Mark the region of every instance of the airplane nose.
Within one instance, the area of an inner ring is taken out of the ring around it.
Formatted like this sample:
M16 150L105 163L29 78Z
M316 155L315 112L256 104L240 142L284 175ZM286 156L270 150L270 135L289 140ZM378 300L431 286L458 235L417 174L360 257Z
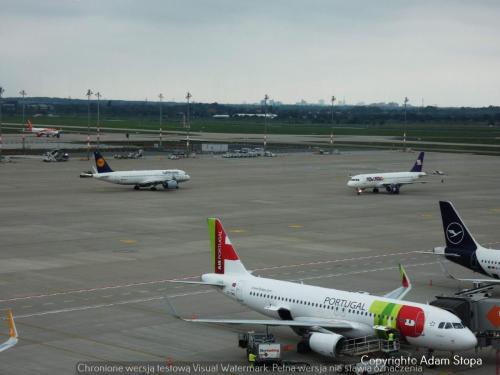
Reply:
M352 187L353 186L353 182L352 181L348 181L347 186Z
M478 342L476 336L468 329L467 328L467 332L463 332L463 333L456 336L455 343L457 346L458 351L459 350L467 350L472 349L476 347Z

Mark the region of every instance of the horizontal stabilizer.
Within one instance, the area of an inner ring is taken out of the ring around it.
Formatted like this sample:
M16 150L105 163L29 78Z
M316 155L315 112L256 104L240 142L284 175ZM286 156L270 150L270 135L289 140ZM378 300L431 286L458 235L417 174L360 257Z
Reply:
M168 282L177 283L187 284L198 285L202 285L211 286L224 287L224 285L222 282L218 283L216 282L210 283L212 282L196 281L191 281L175 280L171 280Z

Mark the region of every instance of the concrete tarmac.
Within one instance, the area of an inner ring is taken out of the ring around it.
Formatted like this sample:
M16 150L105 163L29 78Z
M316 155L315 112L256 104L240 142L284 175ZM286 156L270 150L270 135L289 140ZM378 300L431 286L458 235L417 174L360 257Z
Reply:
M493 245L499 242L500 209L498 159L490 156L426 153L424 170L444 170L448 176L428 176L428 183L403 186L400 195L366 193L360 196L346 186L348 175L372 170L385 171L409 170L418 154L387 151L344 152L338 155L289 154L273 158L225 159L215 156L201 156L195 159L168 160L164 157L149 157L139 160L108 160L114 170L181 168L193 178L177 190L135 191L131 188L78 177L80 171L89 170L89 162L73 160L66 163L46 163L36 160L22 160L0 164L0 237L2 241L0 256L0 309L13 308L20 337L19 345L1 354L0 374L72 374L78 361L164 361L245 360L245 352L237 347L236 333L258 327L224 327L185 323L172 316L165 300L168 295L180 315L219 318L262 317L208 288L168 283L173 279L195 280L199 274L210 271L209 248L206 218L213 215L221 218L245 266L259 275L348 290L383 294L399 286L398 262L404 264L414 285L407 299L423 302L433 300L435 295L453 293L465 286L444 277L434 256L417 253L444 244L438 200L451 199L480 243ZM470 369L466 366L425 369L425 373L436 374L448 371L471 374L486 374L495 372L495 351L489 348L477 354L483 359L483 366ZM332 362L318 355L300 355L292 351L285 353L285 358L320 363ZM282 343L295 344L299 339L288 328L272 328ZM449 269L459 276L471 276L470 272L450 264ZM0 325L1 339L6 337L7 328L4 320ZM478 356L473 351L465 356Z

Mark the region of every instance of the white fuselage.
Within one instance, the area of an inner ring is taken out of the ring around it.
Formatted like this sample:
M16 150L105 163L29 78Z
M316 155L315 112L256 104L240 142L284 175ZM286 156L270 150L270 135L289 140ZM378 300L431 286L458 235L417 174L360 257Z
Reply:
M480 267L484 270L487 275L496 279L500 279L500 250L494 249L487 249L479 245L476 251L476 255L477 261Z
M375 188L380 188L393 185L395 186L400 185L406 184L410 184L422 177L426 176L426 172L391 172L389 173L379 173L361 174L351 177L347 184L348 186L360 189Z
M60 132L59 130L50 128L39 128L33 127L28 129L30 132L35 133L39 136L45 135L46 136L57 136Z
M354 328L344 332L337 332L347 337L358 337L374 335L376 331L374 326L381 325L397 329L411 345L432 349L448 351L457 351L471 349L477 344L477 339L469 329L464 327L456 316L444 310L432 306L364 294L257 277L251 275L223 274L203 274L201 279L205 282L223 283L222 293L253 310L272 318L280 318L279 309L288 310L295 321L311 319L331 319L350 322ZM445 328L448 323L449 328Z
M170 169L168 170L148 170L126 171L117 171L102 173L94 173L92 176L97 179L116 184L127 185L150 186L163 183L161 182L174 180L178 183L184 182L189 180L190 176L181 170L175 169Z

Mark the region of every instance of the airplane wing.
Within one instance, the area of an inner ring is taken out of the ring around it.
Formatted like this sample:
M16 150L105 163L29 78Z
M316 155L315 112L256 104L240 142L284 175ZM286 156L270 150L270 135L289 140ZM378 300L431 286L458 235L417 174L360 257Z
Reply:
M399 264L399 268L401 279L402 286L384 295L383 297L388 298L396 299L400 300L403 299L406 294L412 289L412 285L406 273L406 272L401 264Z
M203 323L237 325L255 325L276 326L299 327L314 329L318 329L322 328L333 329L337 331L346 331L356 328L348 321L329 319L313 318L303 317L305 318L298 317L293 320L262 319L199 319L195 318L191 319L179 318L183 321L201 323Z
M439 261L440 266L443 272L447 277L457 281L470 282L474 283L489 284L500 284L500 279L493 279L495 278L487 279L463 278L459 278L450 273L449 271L443 263L442 261ZM447 256L451 254L446 254Z
M167 183L170 181L176 181L174 177L166 175L165 178L160 179L156 178L147 179L140 183L142 184L139 185L145 186L149 186L162 184Z
M17 331L13 317L11 310L9 310L8 313L7 318L9 322L9 339L5 342L1 344L0 345L0 352L4 351L16 345L18 341L18 335Z
M325 329L334 329L337 331L347 331L356 328L351 322L343 320L302 317L298 317L293 320L263 319L203 319L193 318L187 319L180 316L168 298L165 299L172 315L181 320L188 322L231 325L253 325L276 326L300 327L318 330Z

